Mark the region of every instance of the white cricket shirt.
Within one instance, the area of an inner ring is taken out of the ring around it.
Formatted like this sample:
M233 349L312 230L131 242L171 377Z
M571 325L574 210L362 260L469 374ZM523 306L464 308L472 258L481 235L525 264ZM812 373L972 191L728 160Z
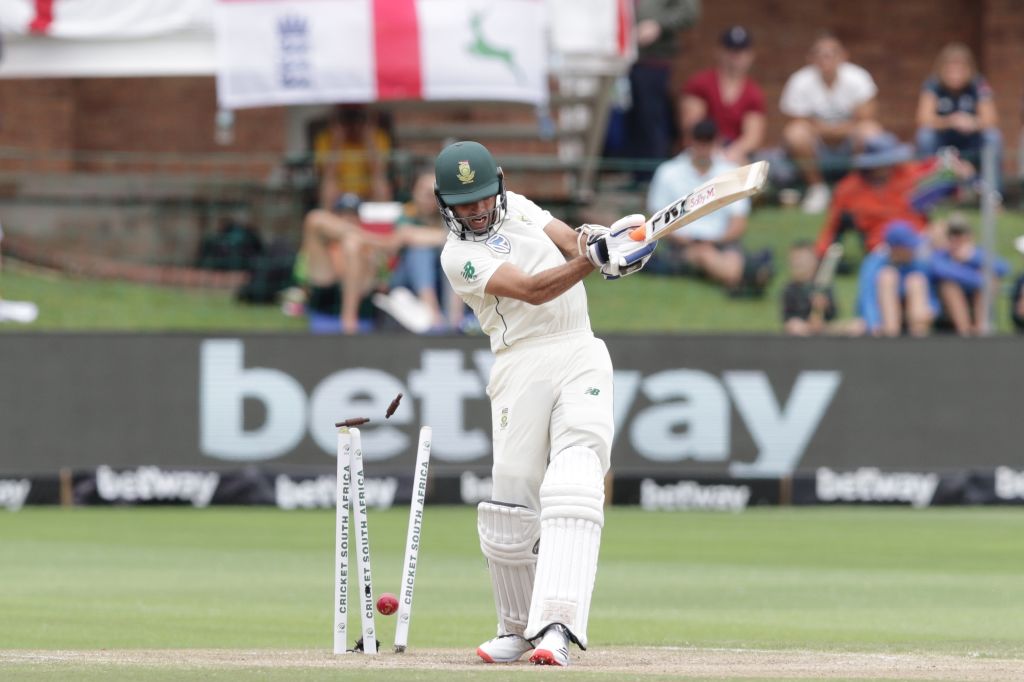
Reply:
M496 353L513 345L520 340L576 331L590 331L585 288L579 282L555 299L539 305L534 305L511 298L497 297L484 293L489 279L502 264L511 263L530 275L564 264L567 260L543 229L552 219L551 214L523 196L507 191L508 208L506 217L499 230L486 241L463 240L451 232L441 254L442 267L452 287L475 313L483 331L489 336L492 351Z

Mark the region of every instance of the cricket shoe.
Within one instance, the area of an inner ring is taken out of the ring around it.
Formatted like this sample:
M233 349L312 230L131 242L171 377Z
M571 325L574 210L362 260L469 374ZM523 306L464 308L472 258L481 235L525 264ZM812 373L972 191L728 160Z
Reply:
M550 665L562 667L566 667L570 665L569 650L569 636L564 626L556 623L547 628L529 660L533 663L539 665Z
M514 663L525 653L535 648L530 642L517 634L509 634L498 636L480 645L475 652L484 661L488 663Z

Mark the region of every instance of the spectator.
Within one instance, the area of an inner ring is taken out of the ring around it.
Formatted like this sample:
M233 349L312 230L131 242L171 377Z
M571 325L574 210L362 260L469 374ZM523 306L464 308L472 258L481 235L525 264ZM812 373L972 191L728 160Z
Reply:
M936 329L951 329L961 336L981 335L987 331L988 316L983 295L985 252L975 244L971 227L962 216L953 216L947 223L947 248L937 250L931 255L930 266L932 283L940 304L940 313L936 323ZM997 278L1005 277L1009 271L1008 263L993 256L992 273Z
M296 263L295 280L305 287L305 308L313 331L353 333L370 331L375 311L370 300L372 294L379 286L377 274L381 265L380 255L389 245L385 237L363 231L359 217L360 198L352 193L345 193L338 198L330 211L315 209L307 214L303 224L303 235Z
M780 102L780 109L789 119L783 130L784 143L803 174L808 185L802 208L806 213L821 213L829 206L829 191L824 179L823 170L846 169L851 155L862 147L864 141L883 131L876 119L876 85L870 74L863 68L847 61L847 55L840 41L830 34L822 34L814 43L809 54L809 63L791 75L785 84Z
M1024 334L1024 273L1022 273L1015 282L1011 292L1011 319L1018 334ZM1014 245L1016 249L1020 254L1024 255L1024 236L1020 236L1015 240Z
M456 330L462 324L463 303L454 297L454 293L440 269L440 252L448 233L438 209L434 193L435 178L432 170L418 174L412 190L411 200L403 207L403 211L396 223L396 229L407 238L415 238L417 243L406 247L402 250L390 283L391 287L405 287L413 291L422 303L430 312L433 329L439 330L447 326L442 307L448 310L447 325ZM439 297L439 291L443 296L444 307Z
M908 222L918 231L924 231L927 221L927 213L935 203L957 190L957 181L973 174L973 167L953 156L914 161L911 146L900 143L896 137L887 132L866 141L865 150L853 157L852 164L855 171L838 182L815 248L821 257L830 244L842 240L847 232L857 233L866 254L882 243L886 226L894 220Z
M917 113L917 148L920 156L934 155L941 147L955 147L962 157L979 166L983 146L990 145L997 154L996 168L1001 168L1002 137L998 125L997 113L991 89L984 77L977 72L973 55L970 49L962 43L949 43L939 52L932 75L926 80L919 95Z
M695 271L724 286L733 294L749 293L760 295L772 274L771 251L764 251L748 258L741 249L740 240L746 229L750 206L749 199L743 199L699 219L662 239L660 248L652 256L646 271L656 274L677 275ZM659 166L651 182L647 203L648 213L653 213L712 178L736 167L717 152L715 141L717 130L713 122L705 120L696 125L692 132L692 143L689 149Z
M864 333L864 322L858 318L844 321L836 321L837 311L831 284L820 286L813 280L819 263L812 242L799 240L790 247L789 258L790 280L783 291L782 300L782 310L784 330L786 334L794 336L806 336L826 334L858 336Z
M916 251L922 240L916 228L909 222L896 220L886 226L884 243L873 250L863 261L859 275L857 306L858 315L864 320L867 332L876 336L898 336L906 329L912 336L924 336L929 333L935 313L930 293L926 264L917 255Z
M325 209L332 207L340 196L345 193L356 194L362 200L389 201L392 193L387 180L387 164L391 150L391 139L385 128L376 122L371 122L366 106L359 104L347 104L336 107L326 127L314 138L314 152L319 181L319 207Z
M751 35L745 27L736 25L727 29L720 35L716 67L701 71L691 77L684 87L681 107L683 131L690 131L699 121L709 118L716 124L723 154L730 162L740 165L750 162L752 154L762 146L765 130L765 109L763 92L749 75L754 58Z
M629 72L631 105L626 117L627 139L627 154L638 160L661 161L672 155L676 134L670 85L672 65L679 52L678 32L696 23L700 13L700 0L635 0L636 37L639 49L637 58ZM637 175L643 179L651 177L648 171Z

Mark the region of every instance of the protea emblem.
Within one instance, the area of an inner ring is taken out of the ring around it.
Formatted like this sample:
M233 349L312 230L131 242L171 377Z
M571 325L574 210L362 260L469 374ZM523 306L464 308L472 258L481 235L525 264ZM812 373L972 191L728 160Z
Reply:
M468 159L458 162L458 173L457 178L464 184L469 184L473 182L475 178L475 172L470 167Z

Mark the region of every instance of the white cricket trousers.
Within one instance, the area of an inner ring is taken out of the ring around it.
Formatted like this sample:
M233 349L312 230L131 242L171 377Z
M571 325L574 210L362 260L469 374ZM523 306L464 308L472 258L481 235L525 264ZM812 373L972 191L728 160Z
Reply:
M613 376L611 360L606 345L588 330L524 340L497 354L487 389L491 402L493 442L493 501L520 504L540 512L540 488L550 459L569 446L585 446L596 452L605 473L610 465L610 450L614 432L613 411Z

